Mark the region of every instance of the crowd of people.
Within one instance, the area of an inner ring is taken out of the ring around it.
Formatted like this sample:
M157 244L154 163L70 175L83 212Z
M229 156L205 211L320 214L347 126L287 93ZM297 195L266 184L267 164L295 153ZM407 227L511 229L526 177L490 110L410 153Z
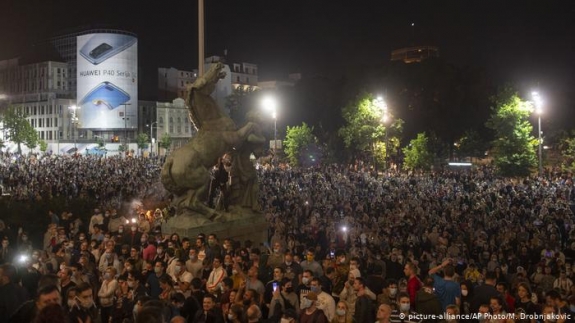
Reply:
M496 176L491 168L418 174L398 173L373 174L368 166L359 162L352 165L328 165L311 168L260 167L260 205L269 225L269 239L261 244L217 236L209 232L191 238L161 231L162 210L146 210L140 204L124 214L113 208L97 209L83 222L65 212L59 215L49 212L50 223L41 245L32 245L24 229L13 233L1 222L2 247L0 254L0 317L16 322L374 322L468 321L487 322L569 322L575 320L575 275L571 268L575 257L575 227L571 204L575 195L570 174L552 173L544 178L507 179ZM39 166L34 178L57 178L52 171ZM117 161L135 169L147 170L146 161Z

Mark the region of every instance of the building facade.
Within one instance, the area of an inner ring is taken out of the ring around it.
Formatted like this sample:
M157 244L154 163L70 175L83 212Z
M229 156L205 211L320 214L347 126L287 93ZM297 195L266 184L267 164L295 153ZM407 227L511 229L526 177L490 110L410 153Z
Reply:
M185 104L184 100L180 98L176 98L171 102L157 102L156 114L157 116L157 133L157 140L160 141L163 135L169 135L172 139L172 148L179 148L189 141L191 137L195 134L195 130L188 116L188 109Z
M192 84L196 79L198 74L197 70L188 71L180 70L172 67L170 68L158 68L158 101L170 102L177 98L184 98L187 85Z

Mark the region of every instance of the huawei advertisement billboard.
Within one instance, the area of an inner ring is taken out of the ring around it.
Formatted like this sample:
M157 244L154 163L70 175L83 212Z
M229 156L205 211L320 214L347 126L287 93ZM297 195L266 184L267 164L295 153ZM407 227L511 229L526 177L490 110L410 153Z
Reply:
M90 129L128 129L137 127L137 38L129 35L105 33L77 36L77 82L78 116L80 120L79 128Z

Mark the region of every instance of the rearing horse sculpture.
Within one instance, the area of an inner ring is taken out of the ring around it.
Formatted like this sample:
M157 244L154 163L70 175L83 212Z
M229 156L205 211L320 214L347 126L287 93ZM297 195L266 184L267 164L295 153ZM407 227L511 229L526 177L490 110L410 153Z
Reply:
M161 179L163 186L175 196L171 204L176 207L176 213L204 216L211 219L217 215L216 211L204 203L209 187L210 175L209 171L217 162L218 158L235 148L239 149L244 142L259 143L265 142L265 138L259 135L259 125L253 122L249 122L244 126L238 129L235 123L216 103L210 95L213 91L218 80L225 76L222 63L216 63L209 69L207 73L196 80L188 89L186 95L186 105L188 106L190 119L198 132L186 145L176 150L167 158L161 173Z

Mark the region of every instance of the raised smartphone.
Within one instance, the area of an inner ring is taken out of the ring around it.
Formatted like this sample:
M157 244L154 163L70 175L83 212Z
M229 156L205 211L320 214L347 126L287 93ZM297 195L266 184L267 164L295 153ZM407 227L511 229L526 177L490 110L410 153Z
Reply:
M109 58L114 56L135 44L137 40L135 37L127 35L115 34L97 34L88 40L80 50L80 55L94 65L98 65Z
M130 100L130 95L120 88L112 83L108 82L102 82L85 95L83 99L79 103L82 108L99 107L105 106L109 109L112 110L125 103Z

